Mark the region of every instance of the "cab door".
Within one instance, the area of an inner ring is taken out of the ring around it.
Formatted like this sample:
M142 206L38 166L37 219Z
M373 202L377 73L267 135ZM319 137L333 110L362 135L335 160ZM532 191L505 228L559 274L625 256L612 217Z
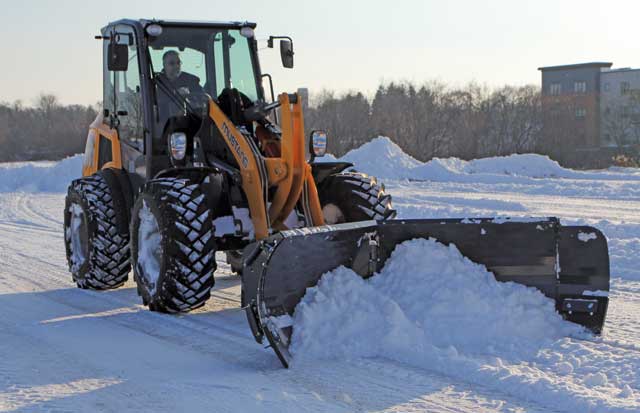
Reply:
M130 172L145 176L144 159L145 148L144 143L144 115L139 52L134 28L126 25L116 25L115 32L121 42L127 43L129 47L127 71L113 71L113 102L115 123L121 145L122 167Z
M144 159L144 128L143 105L139 59L134 28L127 25L120 24L115 26L111 26L103 30L103 116L102 121L95 129L96 142L95 147L96 170L107 168L125 169L130 172L145 176ZM108 49L111 42L121 45L126 45L128 50L128 60L127 69L119 71L109 70L108 59Z

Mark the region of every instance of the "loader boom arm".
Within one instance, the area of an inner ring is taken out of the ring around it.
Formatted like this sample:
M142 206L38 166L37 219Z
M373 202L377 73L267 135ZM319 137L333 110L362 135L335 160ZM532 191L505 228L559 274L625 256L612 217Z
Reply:
M213 100L209 100L209 114L220 132L239 166L242 179L242 186L247 198L256 239L260 240L269 236L273 230L287 230L284 222L302 197L303 210L309 226L324 225L321 208L310 165L305 161L304 126L301 99L297 99L291 104L288 94L284 93L278 96L281 110L282 135L280 145L280 157L265 157L252 137L242 133ZM276 187L274 198L269 200L270 187Z

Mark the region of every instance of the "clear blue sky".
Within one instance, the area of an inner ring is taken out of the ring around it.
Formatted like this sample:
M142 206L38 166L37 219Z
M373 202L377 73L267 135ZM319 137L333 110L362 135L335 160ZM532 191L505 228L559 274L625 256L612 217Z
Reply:
M457 1L436 0L352 1L347 0L283 1L157 0L153 1L23 0L19 2L0 0L0 101L22 100L28 104L41 92L54 93L64 103L94 103L101 98L101 44L92 38L105 23L122 17L212 20L246 20L258 22L257 37L263 39L272 34L287 34L294 38L296 66L293 70L281 69L276 50L265 49L262 53L263 71L273 73L276 91L290 91L306 85L313 93L325 88L341 91L352 89L372 93L381 81L402 80L421 82L434 79L455 85L473 81L490 85L539 83L539 66L601 60L614 62L614 66L640 66L640 1L547 0L525 1L515 0Z

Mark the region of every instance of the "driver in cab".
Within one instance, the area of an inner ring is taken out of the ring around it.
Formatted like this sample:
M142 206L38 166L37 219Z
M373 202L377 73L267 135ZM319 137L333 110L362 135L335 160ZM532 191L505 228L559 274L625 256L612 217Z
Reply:
M203 87L201 86L199 77L181 70L181 60L178 52L174 50L169 50L162 55L163 70L157 75L159 82L171 91L169 94L163 87L157 87L158 95L158 106L160 122L162 126L170 117L178 115L184 112L184 107L169 96L172 93L177 94L195 106L201 106L201 100L206 96Z
M164 83L171 87L181 95L186 98L188 94L198 93L204 93L203 89L200 85L200 79L196 76L186 72L181 71L181 65L182 63L178 52L174 50L170 50L165 52L162 58L163 68L159 76L163 78Z

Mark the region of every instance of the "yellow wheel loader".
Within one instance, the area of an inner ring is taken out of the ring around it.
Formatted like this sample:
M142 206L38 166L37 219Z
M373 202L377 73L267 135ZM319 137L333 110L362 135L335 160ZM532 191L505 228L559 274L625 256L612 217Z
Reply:
M445 244L454 243L464 255L490 269L499 281L511 281L535 287L556 301L556 308L566 319L583 325L597 333L602 329L608 304L609 266L605 236L592 227L562 227L557 219L459 219L395 220L390 197L376 179L353 170L351 163L314 161L326 151L327 133L317 129L305 134L301 97L294 93L274 96L271 75L261 72L254 22L182 22L159 20L121 20L108 24L97 37L103 44L103 111L89 129L81 177L70 184L64 210L65 241L68 263L74 280L80 288L109 289L123 285L132 269L141 300L153 311L185 312L203 305L210 295L216 268L215 251L227 251L242 280L242 300L252 332L259 343L266 338L285 367L290 361L291 315L308 287L314 286L325 272L343 264L367 278L379 270L397 244L409 239L432 237ZM278 42L283 67L293 68L293 42L288 36L270 36L268 46ZM270 86L269 99L265 95L263 82Z

